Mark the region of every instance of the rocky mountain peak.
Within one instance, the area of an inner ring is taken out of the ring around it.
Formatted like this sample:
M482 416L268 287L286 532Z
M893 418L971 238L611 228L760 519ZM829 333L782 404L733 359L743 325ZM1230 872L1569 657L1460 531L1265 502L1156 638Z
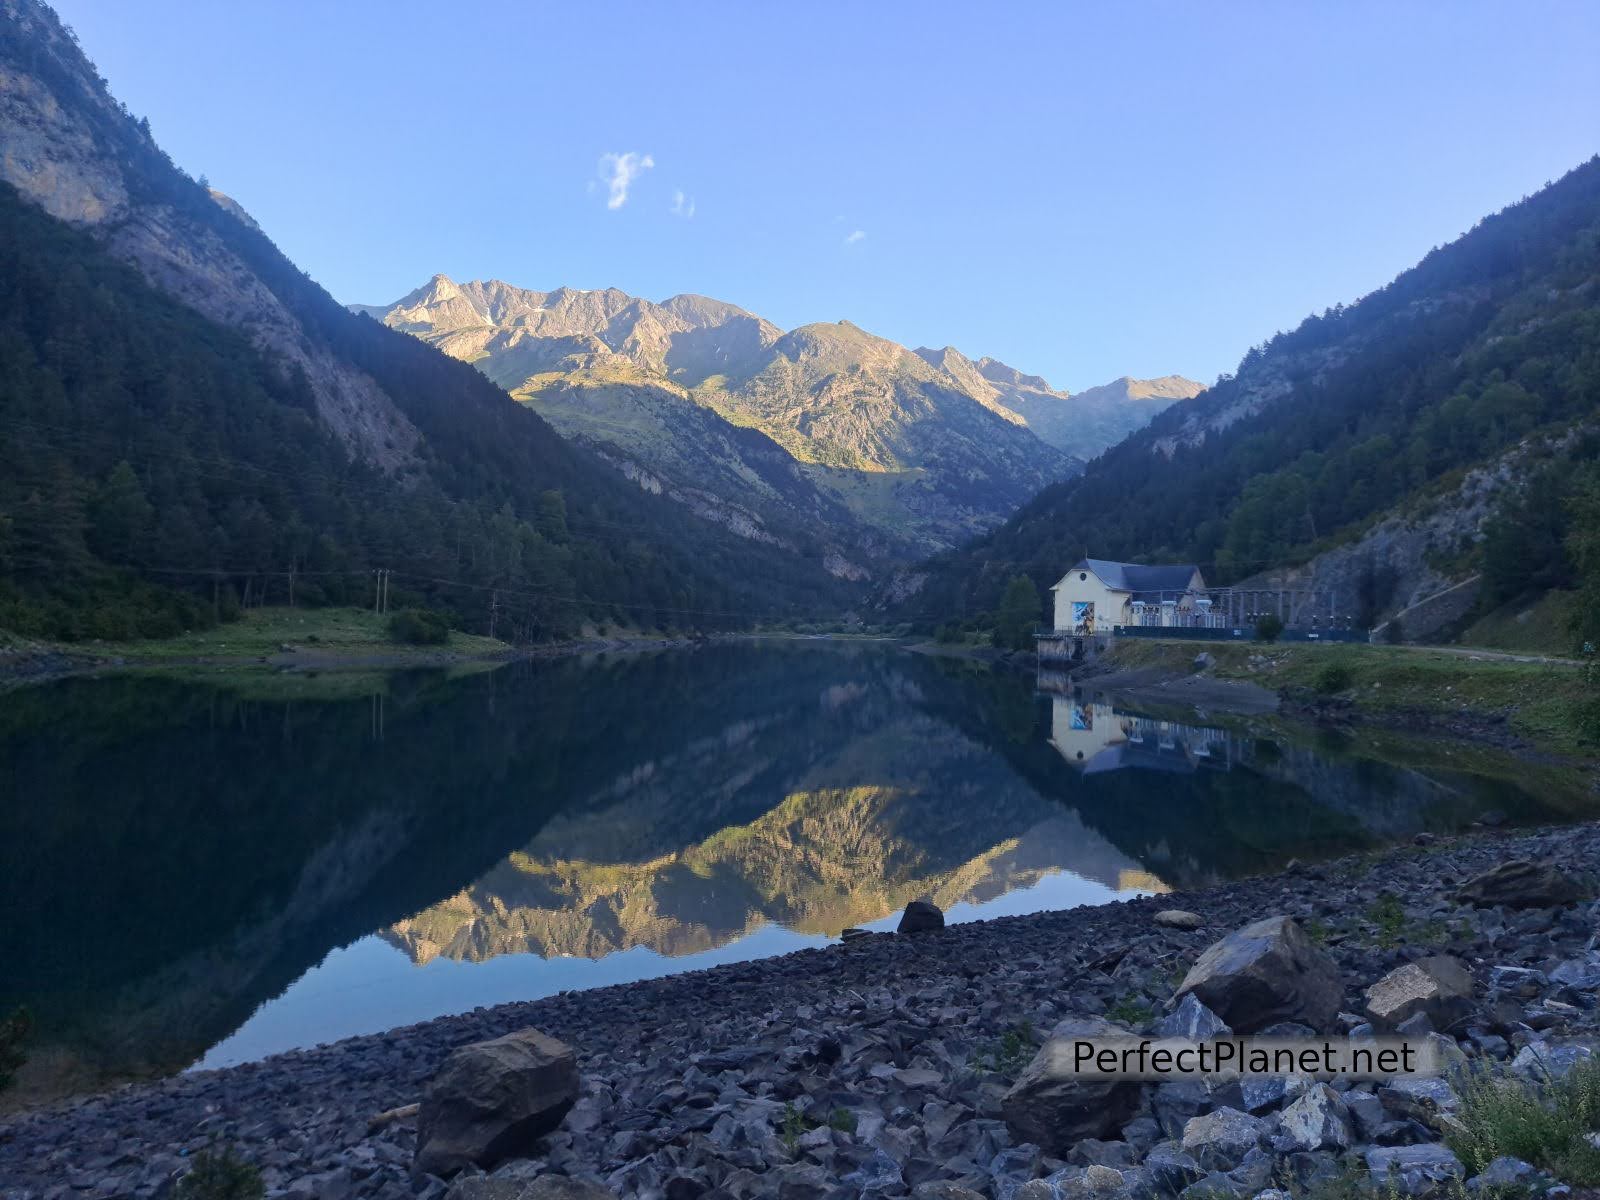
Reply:
M1014 387L1022 387L1065 397L1069 394L1064 391L1056 393L1042 376L1029 375L996 359L985 356L973 364L978 373L991 382Z

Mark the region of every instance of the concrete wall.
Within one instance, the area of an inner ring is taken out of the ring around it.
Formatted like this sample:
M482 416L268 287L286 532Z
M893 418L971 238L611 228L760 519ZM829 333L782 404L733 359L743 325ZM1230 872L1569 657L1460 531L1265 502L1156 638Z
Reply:
M1462 618L1474 607L1481 588L1481 575L1474 575L1460 583L1435 593L1421 601L1404 609L1372 631L1372 640L1380 642L1386 640L1387 626L1394 621L1400 622L1403 639L1409 641L1422 639Z

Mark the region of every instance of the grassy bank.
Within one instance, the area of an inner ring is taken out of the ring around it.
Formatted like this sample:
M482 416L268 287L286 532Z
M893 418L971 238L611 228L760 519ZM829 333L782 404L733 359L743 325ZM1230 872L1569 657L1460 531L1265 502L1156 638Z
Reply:
M1576 593L1554 589L1534 601L1520 600L1504 606L1480 618L1460 634L1462 645L1514 652L1539 653L1562 657L1570 655L1574 650L1573 617L1578 603Z
M186 633L174 638L148 641L82 643L69 648L74 653L147 662L186 660L258 659L292 652L309 656L343 658L404 656L433 657L443 654L474 655L498 653L511 648L502 641L452 630L443 644L413 645L397 642L389 630L389 617L376 615L368 610L341 608L320 609L271 607L246 610L239 619L209 630Z
M1210 672L1218 678L1246 680L1274 690L1287 689L1328 700L1348 702L1358 712L1376 717L1421 713L1442 718L1505 718L1512 731L1548 750L1592 759L1600 748L1581 734L1578 711L1585 694L1581 669L1571 663L1520 661L1443 648L1334 644L1203 643L1128 639L1117 642L1109 663L1120 669L1155 667L1178 673L1191 672L1196 655L1205 650L1216 660Z

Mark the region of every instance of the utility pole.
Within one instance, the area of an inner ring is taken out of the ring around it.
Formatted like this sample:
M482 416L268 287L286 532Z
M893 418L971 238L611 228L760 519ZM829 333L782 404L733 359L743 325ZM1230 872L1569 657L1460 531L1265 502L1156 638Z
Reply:
M374 605L373 612L375 617L379 615L380 611L381 597L381 571L374 570L375 589L374 596Z
M489 615L489 627L488 636L493 640L495 633L499 606L498 603L498 591L496 588L492 593Z

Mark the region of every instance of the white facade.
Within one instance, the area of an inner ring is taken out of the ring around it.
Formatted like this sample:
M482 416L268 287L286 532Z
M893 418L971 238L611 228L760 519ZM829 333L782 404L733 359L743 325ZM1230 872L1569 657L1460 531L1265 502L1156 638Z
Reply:
M1205 582L1197 567L1149 567L1085 559L1066 573L1054 587L1053 631L1078 636L1110 633L1115 626L1143 625L1172 627L1193 624L1198 611L1210 608L1204 598ZM1141 576L1163 578L1161 590L1142 590Z
M1113 626L1131 624L1131 593L1124 590L1112 590L1094 571L1085 569L1071 571L1052 588L1054 595L1054 631L1074 634L1109 633Z

